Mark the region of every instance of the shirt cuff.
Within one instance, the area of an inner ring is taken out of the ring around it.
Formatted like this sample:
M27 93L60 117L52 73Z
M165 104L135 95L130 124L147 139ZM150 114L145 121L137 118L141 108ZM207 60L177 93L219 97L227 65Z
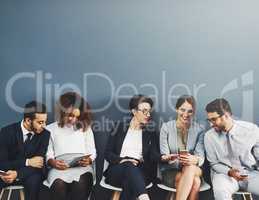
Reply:
M26 159L25 166L29 166L29 159Z

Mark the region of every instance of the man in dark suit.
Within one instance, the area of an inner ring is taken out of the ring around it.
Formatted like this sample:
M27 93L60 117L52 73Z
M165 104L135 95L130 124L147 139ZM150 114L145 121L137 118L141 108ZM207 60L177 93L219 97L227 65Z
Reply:
M42 181L45 169L44 167L45 163L44 160L49 141L50 133L45 129L47 117L46 105L33 101L25 105L24 112L24 117L21 122L15 123L2 128L0 134L0 169L7 172L4 174L0 175L0 189L9 185L15 185L20 184L24 186L25 190L25 196L26 200L34 200L38 199L39 188Z

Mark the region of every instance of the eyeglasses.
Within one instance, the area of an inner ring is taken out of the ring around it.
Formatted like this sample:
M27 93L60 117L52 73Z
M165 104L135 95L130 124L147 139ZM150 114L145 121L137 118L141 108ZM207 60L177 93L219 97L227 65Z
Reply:
M192 109L188 109L180 108L179 110L182 112L187 112L189 114L193 114L194 111Z
M145 115L149 115L147 114L151 115L151 110L143 109L136 109L141 112Z
M207 121L213 123L215 123L217 119L223 116L223 114L216 117L208 118L207 117Z

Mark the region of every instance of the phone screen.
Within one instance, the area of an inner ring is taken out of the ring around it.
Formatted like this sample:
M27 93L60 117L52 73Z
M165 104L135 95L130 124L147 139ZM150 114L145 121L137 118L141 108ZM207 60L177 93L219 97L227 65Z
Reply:
M188 154L188 150L180 150L180 152L178 152L182 155L184 155Z
M0 175L4 175L2 176L6 175L6 172L2 170L0 170Z

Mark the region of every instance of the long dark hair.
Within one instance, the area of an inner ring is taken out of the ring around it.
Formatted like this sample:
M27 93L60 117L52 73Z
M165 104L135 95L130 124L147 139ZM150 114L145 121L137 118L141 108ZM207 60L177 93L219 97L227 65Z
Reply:
M83 97L82 97L78 94L74 92L67 92L60 96L58 103L57 101L56 112L56 116L58 123L58 124L60 127L64 127L65 123L65 117L67 113L68 109L72 108L76 108L80 110L80 116L78 117L78 121L77 125L76 125L78 129L82 128L85 132L92 122L92 116L91 109L89 105L84 99Z

